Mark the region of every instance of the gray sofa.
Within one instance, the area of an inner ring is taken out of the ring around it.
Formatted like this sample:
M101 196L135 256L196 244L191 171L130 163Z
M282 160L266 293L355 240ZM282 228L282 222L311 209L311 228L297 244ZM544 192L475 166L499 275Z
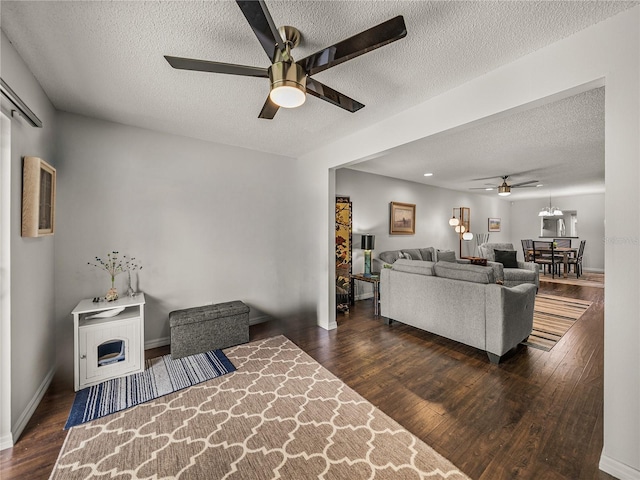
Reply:
M505 354L528 337L532 330L536 286L532 284L523 284L513 287L496 284L493 268L474 265L448 262L433 262L399 259L389 268L382 268L380 275L380 313L390 323L394 320L465 344L486 351L491 363L498 363Z
M532 262L527 262L517 261L518 268L504 268L503 264L495 261L495 250L511 251L515 251L511 243L485 243L478 246L479 256L488 260L486 265L491 266L495 269L495 275L497 280L502 280L505 286L515 286L524 283L530 283L539 287L539 265Z
M436 262L441 260L448 261L461 261L456 259L455 252L450 250L440 250L433 247L425 247L423 248L418 248L394 250L381 252L377 259L373 259L373 267L374 271L380 271L384 266L393 264L396 260L401 259L428 261ZM467 260L463 262L469 263Z

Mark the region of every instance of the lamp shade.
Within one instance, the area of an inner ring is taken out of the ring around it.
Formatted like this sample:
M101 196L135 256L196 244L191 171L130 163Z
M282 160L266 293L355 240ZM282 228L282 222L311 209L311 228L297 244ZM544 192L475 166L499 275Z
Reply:
M306 98L306 75L304 70L299 64L283 61L272 64L268 71L271 83L270 98L276 105L285 108L295 108L303 104Z
M372 250L374 249L375 239L375 235L369 234L363 234L361 238L361 249L366 250Z

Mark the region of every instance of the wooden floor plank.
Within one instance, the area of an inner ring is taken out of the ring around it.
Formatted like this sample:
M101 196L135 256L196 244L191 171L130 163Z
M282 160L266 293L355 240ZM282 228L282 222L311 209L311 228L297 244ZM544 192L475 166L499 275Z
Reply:
M251 326L251 339L257 339L283 333L352 388L450 460L474 479L490 480L537 479L613 479L597 469L602 446L604 289L544 282L540 286L540 294L570 297L594 303L549 352L523 346L498 366L490 364L484 352L396 322L389 326L373 316L372 301L358 301L349 313L338 315L338 329L328 332L316 326L314 317L294 318ZM0 453L0 476L3 480L28 478L35 480L48 478L66 435L62 429L74 396L71 379L60 372L55 379L15 447ZM159 356L169 351L166 347L147 352L147 356Z

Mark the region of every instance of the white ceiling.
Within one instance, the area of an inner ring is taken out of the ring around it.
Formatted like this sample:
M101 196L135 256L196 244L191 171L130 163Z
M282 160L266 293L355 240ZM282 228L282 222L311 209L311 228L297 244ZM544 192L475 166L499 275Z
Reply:
M315 75L321 82L367 105L353 114L312 97L299 109L280 110L273 121L256 118L269 92L268 79L173 70L162 56L170 55L265 67L270 63L235 1L47 1L1 1L1 26L57 109L120 123L278 154L296 157L377 122L638 4L624 1L387 1L265 0L276 25L293 25L302 32L302 44L292 52L299 59L397 15L404 15L408 37ZM553 181L561 185L573 178L574 191L603 189L604 165L603 90L599 90L495 122L426 140L395 150L361 169L419 182L426 168L435 172L429 184L464 190L485 182L466 182L474 178L533 170L541 172L512 178L514 182L538 179L550 187ZM524 197L524 191L542 189L521 189L508 198ZM19 95L21 87L12 85Z

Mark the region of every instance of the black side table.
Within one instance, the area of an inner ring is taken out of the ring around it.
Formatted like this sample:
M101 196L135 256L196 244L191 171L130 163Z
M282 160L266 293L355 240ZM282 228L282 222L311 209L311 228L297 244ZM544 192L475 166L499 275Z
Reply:
M365 276L364 273L360 273L356 274L352 274L350 277L352 294L351 296L351 303L353 306L355 302L354 287L354 283L356 280L373 284L374 316L379 316L379 287L380 277L378 273L372 274L369 276Z

